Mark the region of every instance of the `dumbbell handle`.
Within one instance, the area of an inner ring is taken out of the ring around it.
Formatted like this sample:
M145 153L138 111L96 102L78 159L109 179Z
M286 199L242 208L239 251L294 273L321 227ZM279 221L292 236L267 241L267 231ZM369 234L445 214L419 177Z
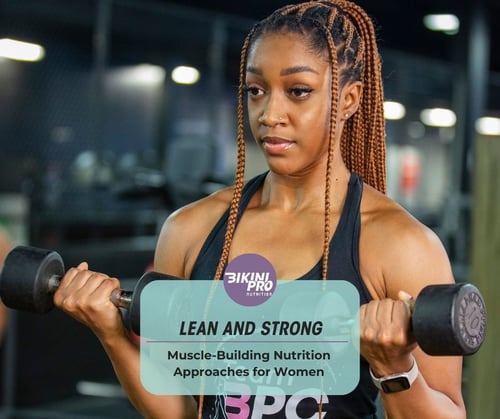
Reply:
M128 309L131 304L133 296L133 291L128 291L116 289L111 293L110 299L116 307ZM62 277L58 275L54 275L49 278L48 283L49 292L52 294L59 288L61 281Z

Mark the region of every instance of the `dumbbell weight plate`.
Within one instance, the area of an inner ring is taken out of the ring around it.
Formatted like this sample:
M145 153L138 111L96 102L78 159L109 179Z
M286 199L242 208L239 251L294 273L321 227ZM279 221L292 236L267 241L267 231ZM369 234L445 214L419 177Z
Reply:
M415 338L422 350L431 355L471 355L478 351L484 339L486 331L486 309L485 304L479 291L474 285L467 283L453 284L432 285L424 288L416 298L412 316L412 327Z
M126 320L128 321L130 328L135 334L140 336L141 334L140 323L141 325L140 315L141 311L140 307L142 290L150 283L154 281L177 280L185 281L178 277L151 271L144 274L137 282L132 293L127 292L130 296L130 301L126 316ZM169 298L170 304L168 307L154 307L153 309L158 312L158 321L170 321L177 317L180 313L176 308L171 306L174 302L174 298Z
M161 278L164 276L155 272L146 272L137 282L132 293L127 315L131 330L136 334L140 336L140 299L141 293L145 286L151 282L155 280L163 279Z
M54 278L61 278L64 274L64 264L60 255L54 251L24 246L18 246L15 250L10 252L5 261L0 278L0 296L3 302L7 307L15 309L38 313L46 313L54 307L53 300L53 294L56 289L51 287L51 283ZM10 278L8 282L6 278Z

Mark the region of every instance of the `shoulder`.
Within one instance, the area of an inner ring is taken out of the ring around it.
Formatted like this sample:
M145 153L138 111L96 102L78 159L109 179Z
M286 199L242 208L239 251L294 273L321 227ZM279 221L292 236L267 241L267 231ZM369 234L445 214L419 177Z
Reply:
M217 222L228 208L231 201L233 188L229 187L220 190L206 197L180 208L169 215L162 226L157 243L155 252L154 269L157 271L181 277L188 277L193 264L206 238Z
M422 239L434 234L426 226L419 221L398 203L368 185L364 184L363 189L363 196L361 206L361 212L364 229L372 234L383 233L384 236L396 236L398 240L405 239L418 242L417 238Z
M215 192L208 196L180 208L170 214L166 220L166 226L181 228L189 226L187 225L199 224L203 225L217 220L228 207L232 199L233 189L232 187L227 187Z
M400 205L369 186L364 185L363 197L361 209L362 219L362 232L360 252L362 257L373 266L364 267L370 272L370 277L376 280L375 289L384 290L383 295L392 298L397 298L397 294L400 290L404 290L415 296L425 285L433 283L449 283L454 281L448 257L443 245L436 233L419 221Z

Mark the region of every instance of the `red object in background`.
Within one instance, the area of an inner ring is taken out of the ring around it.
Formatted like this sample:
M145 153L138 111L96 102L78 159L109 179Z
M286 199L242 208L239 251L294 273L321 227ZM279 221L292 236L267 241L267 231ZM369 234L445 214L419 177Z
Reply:
M402 194L406 196L410 196L415 194L418 188L420 180L421 170L421 165L419 155L415 152L407 152L402 155L401 159L400 186Z

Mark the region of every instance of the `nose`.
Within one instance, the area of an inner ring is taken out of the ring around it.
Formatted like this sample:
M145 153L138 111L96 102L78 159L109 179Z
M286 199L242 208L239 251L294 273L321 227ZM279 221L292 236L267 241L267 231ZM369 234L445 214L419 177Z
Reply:
M277 116L271 115L267 113L263 113L258 119L258 122L264 125L268 126L272 126L283 123L284 121L284 117L280 115Z
M258 119L258 122L266 126L274 126L285 122L285 117L282 111L283 107L280 102L275 95L270 95L263 109L261 114Z

